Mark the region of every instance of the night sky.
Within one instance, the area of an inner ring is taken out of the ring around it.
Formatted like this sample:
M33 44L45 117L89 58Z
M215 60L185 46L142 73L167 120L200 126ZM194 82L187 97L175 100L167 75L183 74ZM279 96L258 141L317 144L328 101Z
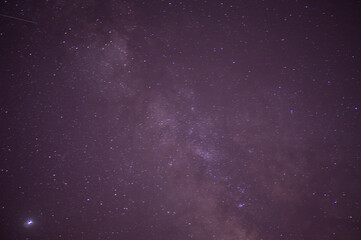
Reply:
M136 240L286 240L361 239L361 1L236 1L201 0L185 1L95 1L50 1L3 1L0 5L0 237L5 240L93 239Z

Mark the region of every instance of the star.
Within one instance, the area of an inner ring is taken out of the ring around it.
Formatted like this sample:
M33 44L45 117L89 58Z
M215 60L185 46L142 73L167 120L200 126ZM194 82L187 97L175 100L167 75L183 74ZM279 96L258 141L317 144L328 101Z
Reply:
M31 227L34 223L33 220L30 219L24 222L24 227L27 228Z
M27 1L2 1L0 41L5 47L0 55L1 96L0 119L1 123L0 154L2 162L0 169L2 188L0 209L1 239L144 239L151 240L220 239L279 240L280 236L286 239L361 239L361 231L358 226L361 220L359 187L361 180L360 104L361 100L360 41L359 26L361 1L304 4L294 1L276 4L253 1L88 1L74 0L70 6L61 1L44 4L32 4Z
M241 203L237 205L239 206L237 207L241 208L245 206L247 204L243 203Z

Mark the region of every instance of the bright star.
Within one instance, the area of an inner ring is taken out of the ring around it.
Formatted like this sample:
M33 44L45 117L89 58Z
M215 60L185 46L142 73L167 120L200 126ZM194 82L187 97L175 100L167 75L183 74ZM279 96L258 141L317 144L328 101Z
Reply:
M33 220L29 219L30 220L26 220L24 223L24 227L26 228L28 228L32 227L33 223L34 224Z

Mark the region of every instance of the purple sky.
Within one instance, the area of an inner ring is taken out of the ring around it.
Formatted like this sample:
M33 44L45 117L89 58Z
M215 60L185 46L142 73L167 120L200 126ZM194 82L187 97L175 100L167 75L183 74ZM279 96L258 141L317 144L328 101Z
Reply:
M0 238L9 240L78 239L150 240L286 240L361 239L361 60L361 1L137 1L0 1Z

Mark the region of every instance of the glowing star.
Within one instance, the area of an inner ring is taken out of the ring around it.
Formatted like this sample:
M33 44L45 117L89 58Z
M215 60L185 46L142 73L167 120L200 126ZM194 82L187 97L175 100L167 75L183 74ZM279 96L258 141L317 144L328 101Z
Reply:
M24 227L27 228L31 227L34 223L33 220L29 219L31 220L27 220L24 224Z

